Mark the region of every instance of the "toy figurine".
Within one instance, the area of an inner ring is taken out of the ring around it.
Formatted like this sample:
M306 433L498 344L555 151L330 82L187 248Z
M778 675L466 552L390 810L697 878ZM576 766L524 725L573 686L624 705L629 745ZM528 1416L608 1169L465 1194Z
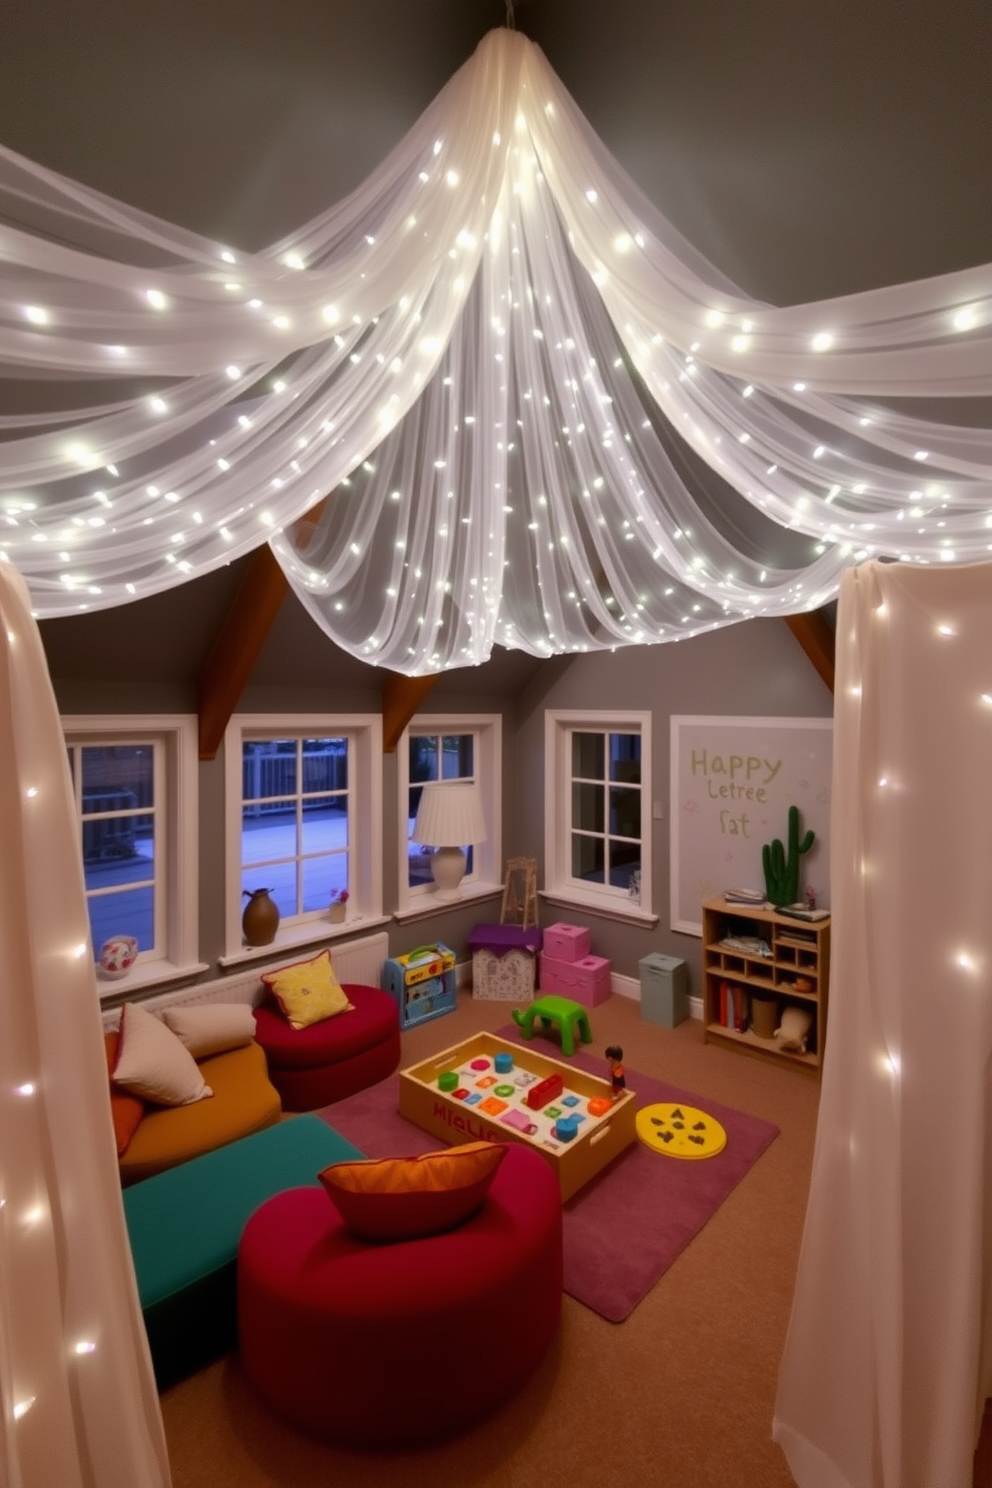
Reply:
M606 1048L605 1055L610 1067L612 1099L617 1100L624 1092L626 1088L625 1074L623 1064L623 1049L619 1046L613 1045Z

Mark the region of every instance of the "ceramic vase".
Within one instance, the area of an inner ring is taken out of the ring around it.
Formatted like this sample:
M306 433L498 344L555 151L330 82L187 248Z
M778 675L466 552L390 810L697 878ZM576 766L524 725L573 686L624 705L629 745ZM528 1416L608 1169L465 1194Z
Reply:
M113 979L125 976L131 968L137 957L139 947L136 937L121 934L110 938L103 943L100 950L98 962L102 976Z
M277 905L270 895L270 889L262 888L254 891L244 890L243 897L249 898L242 917L242 929L246 943L251 947L258 947L272 944L280 922L280 913Z

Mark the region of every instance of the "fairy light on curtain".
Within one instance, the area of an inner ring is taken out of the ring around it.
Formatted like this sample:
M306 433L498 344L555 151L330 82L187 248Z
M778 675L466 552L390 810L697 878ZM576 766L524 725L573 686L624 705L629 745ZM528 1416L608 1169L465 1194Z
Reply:
M0 828L4 845L5 887L0 900L0 933L6 972L0 994L3 1037L0 1041L0 1445L0 1479L6 1484L91 1488L168 1488L170 1478L160 1412L122 1208L104 1049L80 858L65 847L77 831L62 732L42 646L24 583L10 565L0 563Z
M910 416L885 401L992 394L992 265L800 307L757 303L692 249L624 174L593 133L537 47L514 30L511 5L506 28L491 32L378 170L353 195L260 254L243 254L136 211L0 150L0 221L0 282L0 367L8 377L45 377L53 412L0 417L0 548L25 576L39 617L125 603L207 572L268 540L313 619L346 651L409 674L484 661L494 642L539 654L676 639L743 618L816 608L834 595L844 569L875 556L922 564L977 562L992 549L992 432ZM715 522L676 450L681 441L745 515ZM782 534L758 562L738 531L751 512ZM88 408L61 407L60 378L96 386ZM318 518L294 529L297 519L326 497Z

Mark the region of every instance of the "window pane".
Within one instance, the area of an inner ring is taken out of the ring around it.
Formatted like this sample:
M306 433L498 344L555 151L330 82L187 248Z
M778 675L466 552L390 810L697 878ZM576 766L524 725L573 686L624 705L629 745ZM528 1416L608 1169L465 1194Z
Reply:
M612 841L610 845L610 864L609 883L615 887L629 890L632 872L641 867L641 850L639 844Z
M439 778L438 767L439 741L436 736L416 735L410 738L409 778L411 782L435 781Z
M470 733L462 735L445 735L442 739L442 778L446 780L467 778L473 775L473 737Z
M150 807L154 805L153 782L153 751L150 745L103 745L81 747L83 811L107 811L129 806Z
M309 797L303 805L302 852L309 855L343 849L348 846L348 831L347 798L343 796Z
M572 773L574 777L599 780L604 779L604 765L605 759L604 736L599 733L575 732L572 735Z
M572 826L576 829L602 833L604 829L604 791L599 785L572 783Z
M347 790L347 742L344 738L304 739L303 744L303 789L305 793Z
M333 897L348 887L348 859L345 853L332 856L304 860L302 866L302 913L309 913L327 911Z
M259 740L243 742L243 798L245 802L253 801L262 803L276 797L295 794L297 787L297 750L295 740ZM256 806L256 815L269 809L263 803Z
M433 884L433 876L431 863L432 849L410 841L408 852L408 882L410 887Z
M138 889L88 897L87 903L94 956L99 957L100 948L106 940L118 935L131 935L137 939L140 952L154 948L154 891L151 885Z
M641 791L620 787L610 787L610 833L629 838L639 838L641 829Z
M242 852L242 864L247 865L267 862L273 859L296 856L297 850L297 825L295 804L289 803L277 807L273 805L260 810L255 804L246 804L243 809Z
M602 838L588 837L573 832L571 839L572 847L572 877L602 883L604 879L605 858L604 853L604 842Z
M640 736L635 734L610 734L610 780L639 784L641 780L641 743Z

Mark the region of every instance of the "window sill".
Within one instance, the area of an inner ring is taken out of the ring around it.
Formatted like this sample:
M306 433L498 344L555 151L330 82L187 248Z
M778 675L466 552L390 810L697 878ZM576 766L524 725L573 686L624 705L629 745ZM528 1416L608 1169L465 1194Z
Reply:
M602 918L645 928L653 928L659 923L659 916L634 904L621 901L614 905L603 901L591 895L586 896L576 892L548 889L539 891L539 897L547 903L596 915Z
M101 1003L113 1000L122 1002L129 1000L136 994L144 995L151 990L163 988L175 983L191 980L209 969L207 963L198 962L185 965L179 965L161 960L138 962L124 977L107 979L97 969L96 976Z
M240 950L218 958L218 966L225 969L244 965L256 961L263 961L304 947L326 944L389 924L388 916L376 915L364 916L356 915L341 922L331 922L326 917L309 920L301 924L280 927L272 943L257 947L244 946Z
M438 900L432 891L418 896L413 903L395 912L393 917L397 922L404 923L433 916L487 900L502 896L504 886L487 883L477 883L466 886L457 900Z

